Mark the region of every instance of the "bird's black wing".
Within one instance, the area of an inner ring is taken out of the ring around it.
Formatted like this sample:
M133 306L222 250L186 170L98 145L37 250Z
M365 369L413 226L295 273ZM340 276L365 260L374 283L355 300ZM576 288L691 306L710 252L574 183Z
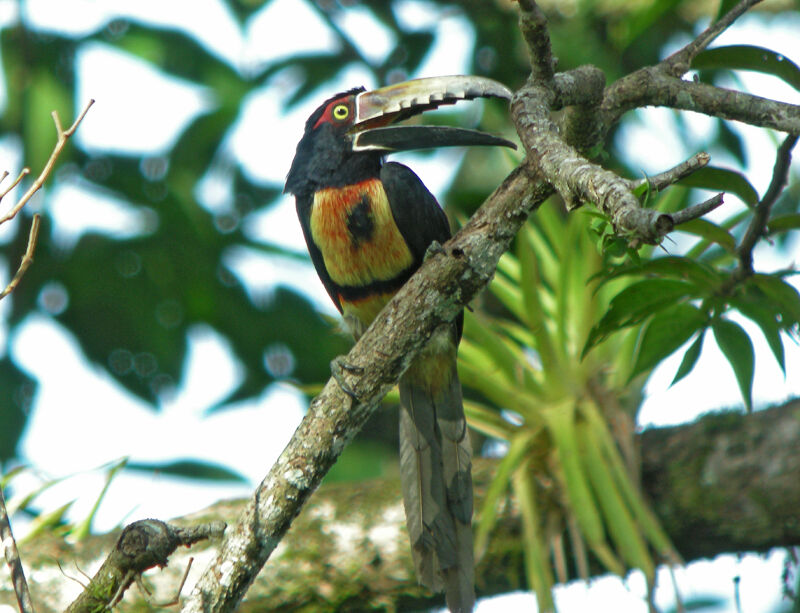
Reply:
M389 162L382 166L380 178L387 196L396 225L411 251L417 267L421 264L428 246L434 241L443 243L450 238L451 234L448 219L435 198L411 169L399 163Z

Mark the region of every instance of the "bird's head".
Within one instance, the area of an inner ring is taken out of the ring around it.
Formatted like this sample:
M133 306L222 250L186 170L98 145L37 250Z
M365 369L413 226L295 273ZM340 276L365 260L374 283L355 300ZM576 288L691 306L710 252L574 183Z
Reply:
M397 151L448 146L498 145L515 148L514 144L505 139L474 130L440 126L400 126L395 124L410 117L446 104L482 97L510 98L511 92L505 86L488 78L473 76L446 76L411 80L370 91L359 88L340 93L325 101L309 118L286 181L285 191L299 195L311 193L319 188L345 186L376 175L380 167L382 156Z

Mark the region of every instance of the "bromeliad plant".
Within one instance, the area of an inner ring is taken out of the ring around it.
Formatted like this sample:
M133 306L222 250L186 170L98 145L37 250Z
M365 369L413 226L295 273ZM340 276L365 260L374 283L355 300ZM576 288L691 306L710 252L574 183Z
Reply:
M515 253L503 256L484 305L466 314L459 369L462 382L482 398L464 402L471 425L486 435L505 442L507 449L478 516L476 543L478 553L482 552L509 488L521 510L527 577L542 610L553 610L551 587L573 576L589 577L591 556L608 571L621 575L634 568L641 569L652 586L657 562L675 563L680 559L640 491L634 425L644 383L654 367L693 338L673 382L692 371L709 328L732 367L748 410L752 408L753 350L749 335L728 315L733 308L759 326L781 368L785 370L781 332L795 332L800 324L800 294L784 280L788 271L759 275L746 265L751 233L759 203L753 188L751 208L718 225L702 220L680 228L699 239L683 257L649 246L636 249L614 233L601 215L583 209L567 215L548 201L517 237ZM655 201L660 210L680 208L688 190L677 185ZM713 169L704 182L727 188L743 177L735 173ZM762 228L767 235L787 231L798 216L782 214Z
M600 320L617 292L631 283L623 278L599 285L589 281L603 269L603 257L588 230L585 213L566 215L547 202L518 236L515 254L504 255L489 290L502 306L503 315L489 314L486 308L467 313L458 369L463 383L481 394L488 403L466 400L464 406L474 428L508 445L479 515L475 548L482 552L509 485L520 508L525 542L525 561L529 585L535 590L541 610L553 610L551 587L575 575L590 576L587 549L610 571L623 576L628 568L641 568L650 582L654 577L656 560L676 561L678 557L635 483L636 457L631 428L644 377L630 377L637 346L637 330L623 331L584 351L594 323ZM569 569L564 534L568 534L575 566Z

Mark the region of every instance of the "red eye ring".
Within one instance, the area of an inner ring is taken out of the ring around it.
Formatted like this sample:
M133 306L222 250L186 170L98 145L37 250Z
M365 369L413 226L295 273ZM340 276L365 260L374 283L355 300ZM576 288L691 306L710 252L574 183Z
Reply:
M352 107L353 103L351 99L345 98L341 98L331 102L327 107L321 117L319 118L314 126L315 129L325 123L330 123L335 124L347 122L352 119Z

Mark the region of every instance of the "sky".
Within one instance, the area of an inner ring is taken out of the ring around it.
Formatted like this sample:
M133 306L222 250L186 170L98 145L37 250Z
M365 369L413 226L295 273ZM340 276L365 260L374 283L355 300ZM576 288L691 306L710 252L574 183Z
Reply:
M188 372L176 395L157 414L117 386L105 372L84 362L75 339L44 315L34 315L9 343L16 362L42 382L22 446L23 457L37 469L19 482L18 488L34 487L42 475L65 479L40 497L43 508L53 508L76 496L72 517L86 516L106 478L97 468L126 455L139 462L158 462L177 457L202 457L229 466L257 484L289 438L305 410L306 400L288 385L273 384L258 399L207 417L204 410L226 396L240 375L223 339L210 328L197 327L191 334ZM194 34L218 55L245 71L299 50L326 49L335 42L325 26L301 0L274 0L241 33L218 1L195 0L192 12L179 4L152 0L35 0L25 3L24 18L42 29L65 29L77 35L103 26L114 13L149 22L157 15L159 23ZM146 64L100 43L89 43L79 52L77 108L90 97L98 100L75 137L75 144L89 151L120 151L157 156L166 153L189 121L215 103L210 92L156 72ZM313 95L286 114L280 104L294 85L288 75L254 93L224 146L252 177L281 183L306 117L326 94ZM669 388L681 355L672 356L649 380L640 419L641 426L683 423L701 412L741 404L735 378L713 342L707 342L695 372L679 384ZM125 474L112 482L94 526L100 532L144 516L171 517L197 510L221 498L248 495L251 486L201 486L167 478ZM676 571L678 588L683 595L715 593L726 598L732 612L734 577L741 576L740 593L743 611L772 611L779 595L782 553L765 558L724 556L713 563L701 562ZM118 234L137 231L148 221L126 204L88 195L78 182L61 184L51 195L51 211L58 229L54 239L67 246L90 228ZM636 161L649 174L663 170L695 152L712 123L703 117L687 114L698 135L697 143L674 142L674 115L669 111L650 109L619 136L631 151L649 153ZM464 73L473 38L468 22L454 14L434 14L421 1L404 2L399 17L412 27L436 27L438 42L416 76ZM564 611L584 610L607 598L617 611L645 611L643 577L635 572L626 582L609 578L557 588L557 601ZM311 266L288 260L266 266L240 253L231 264L238 275L254 288L285 284L304 289L326 313L334 311ZM752 333L757 352L754 397L757 407L800 395L800 378L784 378L759 332ZM718 44L750 43L795 53L800 22L763 25L758 19L748 18L722 36ZM251 234L298 251L305 249L292 202L288 199L250 220ZM365 52L380 60L394 45L390 34L372 22L366 9L351 9L339 25L345 32L372 32L372 39L354 38ZM444 189L461 153L449 149L434 156L403 156L435 194ZM775 146L762 131L736 126L745 133L751 167L747 175L761 193L769 181ZM233 197L225 181L211 173L200 180L196 197L211 210ZM745 84L764 95L800 104L798 92L766 76L744 75ZM535 600L530 594L483 603L479 612L533 610ZM273 145L265 148L249 125L259 117L276 117ZM374 86L370 76L353 68L330 87ZM793 262L760 248L755 261L761 270L773 270ZM672 582L665 570L656 599L664 607L675 601ZM800 348L786 341L787 372L799 372ZM0 167L20 165L12 145L0 143ZM0 0L0 25L14 18L14 1ZM126 437L118 437L118 424L126 423ZM727 216L736 205L732 198L722 214ZM284 26L302 20L303 30ZM85 432L84 423L92 423L95 431ZM284 419L275 420L277 404ZM220 439L236 443L221 447ZM43 361L41 347L49 348Z

